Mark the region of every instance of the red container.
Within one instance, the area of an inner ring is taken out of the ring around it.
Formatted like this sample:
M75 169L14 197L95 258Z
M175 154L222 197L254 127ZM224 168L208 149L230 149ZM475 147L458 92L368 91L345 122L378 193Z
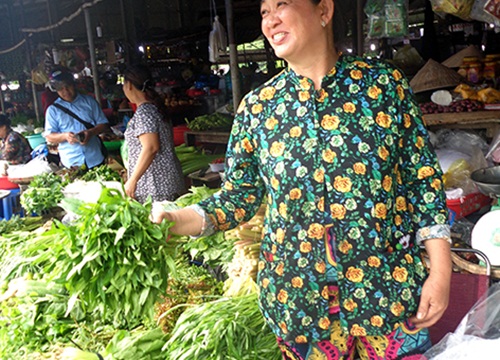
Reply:
M12 183L14 182L9 181L7 176L0 176L0 189L4 190L8 190L17 189L19 188L18 184Z
M451 213L450 218L455 220L466 216L476 211L489 204L491 204L492 200L491 198L481 193L472 193L458 199L447 199L447 206Z
M173 127L173 136L174 146L177 146L185 143L184 133L189 130L188 126L186 125L181 125Z

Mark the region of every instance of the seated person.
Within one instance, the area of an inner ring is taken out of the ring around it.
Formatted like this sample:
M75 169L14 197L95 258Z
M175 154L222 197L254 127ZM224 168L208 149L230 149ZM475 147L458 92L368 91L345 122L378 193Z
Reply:
M5 161L11 165L25 164L31 160L31 147L28 141L20 134L12 130L10 120L6 115L0 114L0 160Z

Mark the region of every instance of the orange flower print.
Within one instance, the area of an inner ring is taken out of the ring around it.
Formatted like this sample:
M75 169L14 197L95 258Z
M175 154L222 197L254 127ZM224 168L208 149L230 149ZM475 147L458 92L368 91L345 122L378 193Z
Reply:
M272 177L271 180L271 186L276 190L278 189L279 185L279 180L278 180L274 177Z
M241 143L241 147L248 153L252 153L254 149L253 148L252 144L250 142L247 138L244 138Z
M424 166L418 170L417 175L418 179L423 179L434 175L435 174L435 170L432 167L428 166Z
M382 317L377 315L375 315L371 317L370 322L372 326L377 327L382 327L384 323L384 321Z
M300 127L296 126L295 126L291 128L289 134L290 132L290 137L295 138L300 137L302 133L302 129Z
M332 204L330 207L331 214L332 218L340 220L343 220L345 216L346 212L346 208L341 204Z
M321 126L326 130L335 130L338 128L340 121L339 117L337 116L326 115L322 118L321 122Z
M275 117L271 117L266 120L265 125L266 129L271 130L273 130L276 126L278 123L278 121Z
M424 140L421 136L418 136L415 145L418 149L422 149L425 145Z
M350 73L351 78L355 80L359 80L363 77L363 73L359 70L352 70Z
M406 199L402 196L398 196L396 199L396 210L399 211L405 211L407 210L407 206Z
M374 216L381 219L386 219L387 213L387 208L385 204L381 203L377 203L375 206L374 211Z
M221 224L218 226L218 230L222 231L226 231L230 229L229 228L231 224L228 221L227 223Z
M405 308L400 302L396 302L391 305L390 310L392 314L398 317L404 312Z
M285 145L284 143L275 141L275 142L272 143L270 151L271 156L275 157L279 157L283 155L285 149Z
M288 329L286 323L284 322L280 322L278 325L284 334L287 334L288 333Z
M395 172L396 176L396 181L400 186L402 183L402 175L400 171L398 170Z
M398 282L403 283L407 281L408 273L406 269L406 268L396 266L392 274L393 278Z
M380 232L381 230L380 222L379 224L378 221L375 225L375 228L377 232Z
M261 271L265 268L265 262L263 261L259 261L258 266L258 270Z
M303 282L302 278L298 277L293 277L291 281L292 287L297 288L302 288L303 286Z
M402 79L402 75L400 71L396 69L395 69L392 74L395 80L398 81Z
M368 89L368 93L367 93L369 97L376 100L382 93L382 90L376 86L373 86Z
M278 294L277 296L277 300L280 302L284 304L287 303L288 297L288 292L286 290L282 289L281 289Z
M349 267L346 273L346 278L352 282L356 282L357 283L362 281L364 276L364 274L363 270L352 266L350 267Z
M352 187L352 183L350 179L346 177L336 176L334 182L334 188L338 191L343 193L350 192Z
M324 197L321 197L318 202L317 205L318 210L323 211L324 211Z
M352 248L352 243L351 245L348 241L344 240L345 241L340 242L339 247L339 251L344 254L348 254L349 252Z
M324 89L320 89L318 92L319 94L317 96L317 101L321 103L325 101L328 96L328 94Z
M322 290L321 295L324 299L329 299L329 293L328 286L324 286Z
M377 115L375 120L378 125L384 128L388 128L391 126L392 122L390 115L386 114L383 112L379 112Z
M385 191L388 192L391 190L392 186L392 178L390 176L386 175L385 176L382 182L382 186Z
M306 344L308 342L306 337L304 335L300 335L295 338L295 342L298 344Z
M398 85L396 89L399 99L402 101L405 99L405 95L404 90L402 87L403 86Z
M356 111L356 107L352 102L348 102L343 105L343 110L347 113L355 113Z
M328 163L333 163L333 162L336 157L336 152L335 152L330 149L327 149L323 151L322 156L323 160Z
M318 182L319 183L323 183L324 181L324 171L323 169L319 169L315 171L313 176L314 180Z
M411 213L415 212L414 211L413 206L410 202L408 205L408 211Z
M358 162L354 164L353 167L354 172L359 175L365 175L366 171L366 167L363 163L359 162Z
M405 128L409 128L411 125L411 118L409 114L404 114L404 121L403 123Z
M284 230L282 228L278 228L276 231L276 239L277 243L282 244L284 242L285 234Z
M276 88L272 87L269 86L262 89L259 94L259 99L263 101L264 100L271 100L274 96L276 92Z
M245 199L246 202L251 204L255 203L256 199L257 198L253 195L248 195Z
M306 91L300 91L299 94L299 101L304 102L310 99L310 93Z
M265 278L261 280L261 285L263 288L267 288L270 282L271 281L267 278Z
M320 224L316 223L312 223L309 227L308 231L308 237L315 239L322 239L324 234L324 226Z
M242 112L243 112L246 107L246 101L243 99L240 103L238 107L237 112L238 114Z
M218 224L222 224L226 222L226 214L221 210L223 209L215 209L216 216L217 218L217 222Z
M302 193L300 189L299 188L295 188L291 190L289 194L291 200L296 200L301 198L302 197Z
M252 114L254 114L255 115L261 113L263 109L263 105L259 103L260 104L256 104L252 106L251 110Z
M409 254L405 254L405 256L404 256L406 261L407 261L408 264L412 264L414 261L413 257Z
M371 68L371 66L369 66L366 62L362 61L355 61L354 63L357 67L362 68Z
M318 324L321 329L325 330L329 329L331 323L329 319L326 317L324 317L319 320Z
M306 90L306 91L311 89L311 84L307 78L302 78L300 81L300 85L302 89Z
M355 310L358 306L356 302L352 299L351 298L344 300L343 305L343 306L347 311L351 312Z
M239 222L241 222L243 219L246 213L245 209L239 208L235 210L235 220Z
M442 186L442 183L440 179L433 179L432 184L431 182L431 187L436 190L441 190Z
M354 324L351 329L350 331L350 335L359 337L362 336L367 336L366 329L362 327L357 324Z
M300 252L305 253L309 253L312 249L312 244L309 242L301 242L299 246Z
M318 273L323 274L326 272L326 266L325 262L318 262L315 264L315 268Z
M389 151L384 147L386 146L381 146L380 148L379 146L378 153L379 157L383 160L386 161L388 156L389 156Z
M375 256L370 256L367 262L370 267L372 267L376 268L380 267L381 263L381 259Z
M281 203L279 204L279 208L278 210L280 215L284 218L288 217L287 216L287 205L285 203Z
M224 189L229 191L233 190L233 184L231 182L227 181L226 181L223 186Z
M281 263L279 264L278 264L275 270L275 273L279 276L283 276L284 270L284 265L285 264Z
M399 214L395 216L394 221L394 222L396 226L400 226L402 223L402 219L400 215Z

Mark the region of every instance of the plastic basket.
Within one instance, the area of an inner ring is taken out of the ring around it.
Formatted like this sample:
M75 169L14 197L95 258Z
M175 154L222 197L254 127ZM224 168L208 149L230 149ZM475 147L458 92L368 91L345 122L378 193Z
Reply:
M472 193L458 199L447 199L447 206L450 211L450 217L455 220L469 215L487 205L491 203L492 199L489 197L481 193Z

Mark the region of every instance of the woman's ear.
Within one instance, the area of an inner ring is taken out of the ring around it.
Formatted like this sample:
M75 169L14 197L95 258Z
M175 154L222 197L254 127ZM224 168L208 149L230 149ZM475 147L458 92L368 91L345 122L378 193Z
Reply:
M322 0L319 5L321 12L321 20L325 22L327 25L333 18L334 11L335 9L334 0Z

